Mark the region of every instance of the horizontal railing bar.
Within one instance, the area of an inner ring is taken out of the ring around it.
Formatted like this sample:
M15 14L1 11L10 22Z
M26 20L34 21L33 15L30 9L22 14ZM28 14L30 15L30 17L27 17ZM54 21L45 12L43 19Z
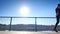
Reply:
M16 17L4 16L0 16L0 18L57 18L55 17Z

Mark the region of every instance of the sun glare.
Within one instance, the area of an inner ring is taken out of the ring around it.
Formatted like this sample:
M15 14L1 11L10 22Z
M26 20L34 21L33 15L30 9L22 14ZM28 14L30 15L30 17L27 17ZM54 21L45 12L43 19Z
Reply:
M22 16L28 16L29 12L29 8L27 7L21 7L20 12Z

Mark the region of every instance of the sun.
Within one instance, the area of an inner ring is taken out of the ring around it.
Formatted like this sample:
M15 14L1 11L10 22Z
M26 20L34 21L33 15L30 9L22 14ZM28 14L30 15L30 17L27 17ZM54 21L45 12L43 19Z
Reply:
M20 12L22 16L28 16L29 12L29 8L27 7L21 7Z

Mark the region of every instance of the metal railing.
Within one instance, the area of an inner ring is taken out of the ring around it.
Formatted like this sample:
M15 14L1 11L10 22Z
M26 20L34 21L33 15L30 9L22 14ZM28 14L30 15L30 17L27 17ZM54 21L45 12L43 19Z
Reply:
M10 25L9 32L11 30L12 18L34 18L35 20L35 31L37 31L37 18L56 18L54 17L12 17L8 16L10 17L6 16L0 16L0 18L10 18Z

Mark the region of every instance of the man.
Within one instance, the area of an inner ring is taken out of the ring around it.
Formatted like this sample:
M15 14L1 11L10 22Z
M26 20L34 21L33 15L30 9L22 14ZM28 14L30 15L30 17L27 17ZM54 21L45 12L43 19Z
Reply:
M54 31L58 32L57 29L57 25L59 24L60 14L60 5L59 3L56 9L56 19L57 21L54 28Z

